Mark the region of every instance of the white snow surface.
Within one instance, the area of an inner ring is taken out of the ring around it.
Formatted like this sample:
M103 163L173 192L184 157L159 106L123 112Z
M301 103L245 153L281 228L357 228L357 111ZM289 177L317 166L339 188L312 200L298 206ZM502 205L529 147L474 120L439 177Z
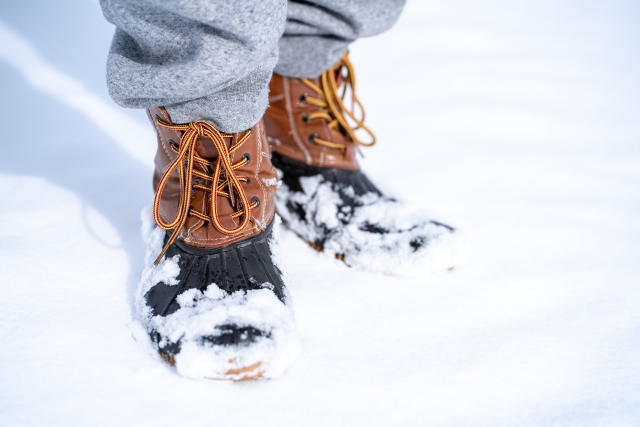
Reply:
M154 316L151 308L146 303L145 295L154 286L161 282L171 286L177 286L179 270L178 262L179 254L170 258L164 257L158 265L153 264L163 247L165 231L155 225L150 206L141 213L142 233L146 248L145 265L135 298L137 320L141 322L142 328L148 332L158 332L162 338L160 346L180 342L180 351L174 358L177 371L182 376L197 379L241 378L246 374L227 375L228 371L236 371L252 366L259 365L260 378L277 378L299 357L300 345L290 304L290 298L285 288L285 306L272 291L273 284L265 283L262 289L239 291L229 294L214 283L209 284L204 292L197 289L191 289L180 294L177 299L180 308L167 316ZM250 346L215 346L202 344L202 337L220 335L220 327L229 324L245 327L251 326L266 334ZM278 254L276 231L269 242L272 251ZM155 347L150 341L146 346ZM277 230L279 220L274 225Z
M282 230L279 263L285 274L301 344L300 358L279 378L265 381L233 382L186 379L160 359L136 318L135 294L146 260L138 214L152 201L151 174L156 138L142 111L120 109L110 101L105 87L104 64L113 29L102 17L98 2L86 0L0 2L0 117L3 139L0 160L0 385L0 426L330 426L637 426L640 422L640 107L639 9L636 1L468 0L410 1L398 24L384 35L356 42L350 49L369 126L375 131L379 144L364 151L363 168L382 190L414 205L464 234L469 248L466 262L449 271L407 279L361 272L314 251L290 231Z

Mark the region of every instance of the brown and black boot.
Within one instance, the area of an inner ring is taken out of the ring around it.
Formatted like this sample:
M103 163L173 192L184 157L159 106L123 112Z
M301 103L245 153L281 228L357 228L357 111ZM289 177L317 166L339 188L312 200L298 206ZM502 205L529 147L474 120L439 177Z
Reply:
M245 132L226 134L204 121L181 124L173 123L166 110L160 107L147 110L158 135L158 148L155 161L154 187L156 191L153 209L145 219L144 233L148 246L146 265L136 298L136 305L142 322L163 359L174 365L181 375L194 378L243 379L278 376L297 353L297 340L288 296L280 272L272 257L275 210L273 202L277 181L262 121Z
M270 86L270 105L264 117L267 133L273 152L273 164L281 173L282 185L276 195L276 207L285 224L315 249L332 254L349 265L370 271L397 274L402 266L414 264L424 265L437 256L426 256L436 246L450 246L442 244L453 233L453 228L425 217L414 208L385 195L362 173L356 158L360 148L375 144L375 136L364 124L364 112L355 92L355 75L347 53L340 61L316 79L296 79L274 74ZM346 98L351 98L348 108Z

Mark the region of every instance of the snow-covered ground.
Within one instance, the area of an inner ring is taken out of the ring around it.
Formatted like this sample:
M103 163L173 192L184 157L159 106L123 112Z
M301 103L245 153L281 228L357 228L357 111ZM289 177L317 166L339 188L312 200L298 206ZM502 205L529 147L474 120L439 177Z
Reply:
M408 280L357 272L316 253L289 232L282 230L283 260L302 344L302 356L280 380L236 383L182 379L151 350L132 322L133 290L141 274L144 251L138 217L152 197L150 177L155 138L142 112L122 110L109 100L104 83L104 64L113 28L103 20L97 2L88 0L0 2L0 299L0 426L327 426L332 425L527 426L640 426L640 51L640 9L636 1L470 0L411 1L395 29L379 37L357 42L352 48L360 95L380 144L365 151L364 167L381 187L433 213L437 218L458 227L468 245L467 257L455 270Z

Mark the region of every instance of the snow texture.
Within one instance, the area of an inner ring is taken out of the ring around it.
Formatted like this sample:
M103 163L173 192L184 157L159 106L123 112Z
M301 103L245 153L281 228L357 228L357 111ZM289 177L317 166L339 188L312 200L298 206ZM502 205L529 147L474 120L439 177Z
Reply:
M31 1L0 1L0 225L0 426L191 426L248 426L633 427L640 425L640 147L640 70L638 1L474 0L410 0L397 25L386 34L356 42L350 49L358 80L358 93L379 143L363 152L362 168L383 191L434 214L464 234L469 246L467 261L452 271L405 279L363 272L314 251L292 232L282 228L278 262L286 276L302 347L299 358L278 380L237 382L186 379L158 357L137 317L135 295L144 266L146 248L140 233L140 211L153 201L151 180L156 138L143 111L119 109L108 97L103 69L114 29L103 19L97 0Z
M284 296L286 304L282 303L270 289L274 286L268 283L262 284L262 289L235 292L230 295L211 282L204 292L194 288L182 293L176 298L181 308L167 316L153 315L153 309L147 305L145 296L152 287L161 282L170 285L178 285L177 277L179 273L178 254L170 258L164 257L158 265L153 264L163 247L165 232L155 225L150 207L142 211L142 233L146 246L145 265L135 298L138 318L147 332L158 332L162 338L160 347L180 341L180 351L174 358L177 371L183 376L196 379L208 378L241 379L246 373L230 374L226 373L259 364L260 378L275 378L282 375L298 356L300 347L288 293ZM265 333L254 344L242 346L214 346L202 341L203 337L221 335L220 326L235 325L241 327L253 327ZM277 236L278 220L269 243L273 252L277 253Z
M277 208L289 228L308 242L323 241L323 251L330 256L340 255L346 264L364 271L399 276L406 276L425 271L435 272L455 268L457 253L462 251L456 247L456 240L451 230L428 219L416 206L371 192L356 196L353 187L338 187L319 175L299 178L302 192L291 191L286 184L281 184L275 198ZM300 205L306 216L301 218L287 208L288 204Z

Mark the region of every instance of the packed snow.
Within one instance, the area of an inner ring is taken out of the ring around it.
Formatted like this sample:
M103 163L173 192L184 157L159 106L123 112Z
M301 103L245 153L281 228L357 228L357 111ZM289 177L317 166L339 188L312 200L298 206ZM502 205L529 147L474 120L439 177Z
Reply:
M3 308L0 314L0 416L1 426L272 426L382 425L477 426L637 426L640 422L640 111L640 13L637 2L626 0L584 2L543 0L512 2L494 0L410 1L398 24L385 35L356 42L351 49L361 99L379 143L364 151L363 168L381 189L457 229L468 241L466 261L453 269L406 279L362 272L313 250L292 232L281 228L279 263L284 271L301 346L298 360L276 380L237 382L185 379L159 357L136 317L135 293L144 268L145 254L139 214L152 201L151 176L156 137L143 112L118 108L109 98L105 86L105 59L113 29L102 17L98 2L87 0L0 2L0 116L3 139L0 166L0 280Z

